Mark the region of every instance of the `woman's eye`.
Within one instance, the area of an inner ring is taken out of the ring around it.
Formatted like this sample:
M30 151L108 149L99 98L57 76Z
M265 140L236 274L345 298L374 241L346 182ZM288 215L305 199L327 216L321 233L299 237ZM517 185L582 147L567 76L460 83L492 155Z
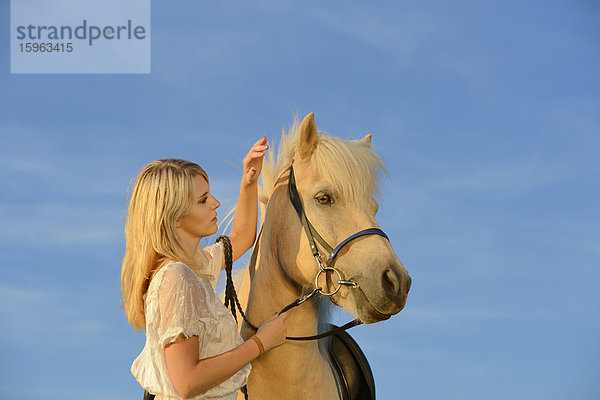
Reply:
M325 194L321 194L321 195L316 196L316 200L321 204L326 205L326 204L330 204L333 202L330 197L330 196Z
M200 199L199 203L201 204L205 204L207 200L207 197L203 197L205 198Z

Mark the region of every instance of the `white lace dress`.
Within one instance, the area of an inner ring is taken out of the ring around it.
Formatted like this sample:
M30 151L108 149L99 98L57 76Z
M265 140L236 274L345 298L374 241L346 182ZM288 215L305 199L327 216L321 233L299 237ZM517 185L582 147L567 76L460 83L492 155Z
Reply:
M200 277L186 264L178 262L170 262L157 271L144 297L146 322L146 343L141 353L135 360L131 368L132 373L141 386L151 393L156 395L156 400L182 399L172 384L167 368L164 350L165 345L174 342L181 332L187 337L197 336L199 343L199 360L224 353L242 344L243 340L239 334L235 320L218 298L215 288L223 258L223 248L219 243L203 249L212 255L205 272L214 278L208 279ZM247 381L251 368L249 363L229 379L204 393L193 398L194 400L207 399L236 400L238 391Z

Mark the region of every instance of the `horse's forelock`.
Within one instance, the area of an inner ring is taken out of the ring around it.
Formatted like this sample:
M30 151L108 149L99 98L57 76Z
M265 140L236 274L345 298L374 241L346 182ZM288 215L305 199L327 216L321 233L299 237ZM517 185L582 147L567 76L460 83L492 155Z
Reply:
M321 133L319 137L318 145L312 157L311 166L329 182L337 193L356 204L361 208L367 208L372 197L379 195L378 182L379 175L386 172L381 158L370 148L369 144L359 140L344 140Z
M378 180L380 173L386 173L385 167L380 157L371 147L369 142L358 140L344 140L319 131L317 146L308 163L318 173L331 183L336 192L363 208L368 207L368 203L372 197L379 195ZM273 191L275 182L278 178L289 165L294 156L300 123L298 117L296 116L289 130L282 129L282 134L276 151L270 151L265 159L262 172L260 201L261 205L261 214L264 218L266 206Z

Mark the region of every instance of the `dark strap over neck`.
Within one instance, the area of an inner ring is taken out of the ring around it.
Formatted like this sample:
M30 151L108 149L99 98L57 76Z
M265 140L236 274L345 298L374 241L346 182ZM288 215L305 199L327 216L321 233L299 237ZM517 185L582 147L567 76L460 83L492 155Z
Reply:
M340 327L337 327L333 329L317 335L300 337L287 337L286 339L290 340L299 341L304 341L315 340L325 338L359 325L363 323L358 319L349 322Z

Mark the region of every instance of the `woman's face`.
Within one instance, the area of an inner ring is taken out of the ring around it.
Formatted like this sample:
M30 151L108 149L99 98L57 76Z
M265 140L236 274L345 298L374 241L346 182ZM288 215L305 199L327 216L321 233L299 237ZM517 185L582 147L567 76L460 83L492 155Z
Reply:
M195 196L193 205L190 213L179 218L176 229L181 238L185 240L198 240L204 237L212 235L216 233L218 229L217 224L217 216L216 209L220 206L220 202L209 193L209 185L205 178L200 175L196 175L194 179L195 187Z

